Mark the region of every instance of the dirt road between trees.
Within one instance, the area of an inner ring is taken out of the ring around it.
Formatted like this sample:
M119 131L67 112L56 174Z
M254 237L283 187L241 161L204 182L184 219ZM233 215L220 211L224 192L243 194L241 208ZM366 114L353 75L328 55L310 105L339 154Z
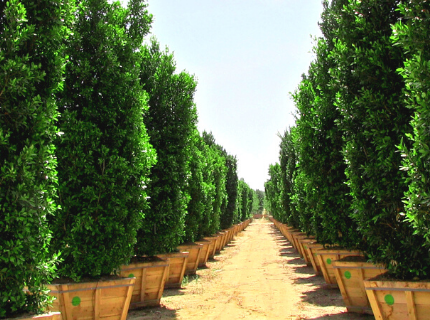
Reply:
M207 268L197 270L197 276L185 279L183 289L165 290L159 308L130 310L127 320L172 319L191 320L272 319L286 319L290 320L309 319L356 320L373 320L374 316L347 313L339 289L328 289L322 276L315 276L312 267L307 266L295 250L270 221L263 219L255 220L212 260L207 263Z

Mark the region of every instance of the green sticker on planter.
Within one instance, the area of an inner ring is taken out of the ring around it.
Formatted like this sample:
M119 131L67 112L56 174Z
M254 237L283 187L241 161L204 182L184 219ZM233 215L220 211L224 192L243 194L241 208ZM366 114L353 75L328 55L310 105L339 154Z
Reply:
M329 263L329 266L332 262L332 261L329 257L326 261L328 265Z
M72 305L74 306L78 306L81 302L81 301L80 297L76 296L74 297L73 297L72 301Z
M304 246L304 249L307 250L307 246Z
M344 275L346 279L350 279L351 277L351 273L349 271L345 271Z
M131 278L135 277L135 275L131 273L131 274L128 275L129 278Z
M384 299L387 304L389 305L393 305L395 301L394 302L394 297L390 294L386 294L388 295L385 295Z

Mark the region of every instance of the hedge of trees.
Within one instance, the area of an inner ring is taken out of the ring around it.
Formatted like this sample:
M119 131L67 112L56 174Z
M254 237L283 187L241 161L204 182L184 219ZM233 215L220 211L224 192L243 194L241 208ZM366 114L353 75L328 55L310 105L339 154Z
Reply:
M115 273L135 255L150 255L174 251L180 243L198 240L246 219L259 208L255 201L258 194L237 176L237 159L217 144L212 134L197 131L197 114L194 98L197 83L193 75L176 71L174 57L168 50L161 50L155 38L144 44L150 30L152 17L144 0L130 0L126 9L120 3L101 0L55 1L8 0L0 2L0 305L0 319L24 312L42 312L48 303L45 285L55 278L63 277L78 281L83 278L97 278ZM32 294L23 293L26 285Z
M279 163L269 168L270 179L265 186L271 212L275 218L316 236L318 241L327 245L338 245L363 251L371 261L385 264L393 277L402 279L427 278L430 266L429 220L429 134L427 129L429 118L428 90L430 65L428 27L430 3L423 1L366 0L335 0L324 2L324 10L320 25L323 37L316 39L314 50L315 58L293 96L297 109L296 125L285 132L280 145Z

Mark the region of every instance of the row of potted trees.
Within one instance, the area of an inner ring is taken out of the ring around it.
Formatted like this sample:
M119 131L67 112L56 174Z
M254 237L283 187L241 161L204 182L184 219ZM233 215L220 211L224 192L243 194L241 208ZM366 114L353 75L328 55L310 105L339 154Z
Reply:
M105 315L101 305L108 303L112 307L107 313L123 319L127 312L120 308L134 302L132 293L137 280L144 287L146 275L129 269L140 260L154 262L156 255L175 252L181 243L199 240L247 220L253 209L254 190L237 177L237 160L216 143L212 134L197 131L197 112L193 100L196 84L194 77L185 72L176 73L174 57L168 50L161 51L155 39L142 46L150 29L152 19L144 0L130 0L126 8L117 2L95 0L75 1L54 1L8 0L0 4L0 300L0 318L16 316L25 312L36 313L44 311L52 300L48 295L47 284L58 297L54 304L68 302L77 309L86 310L94 319ZM85 283L85 288L78 296L74 282ZM71 320L74 312L64 311L61 316ZM102 303L88 307L92 300Z
M289 237L303 236L314 237L296 241L298 246L302 241L309 241L308 250L299 249L315 268L333 286L343 287L359 278L372 277L365 272L371 269L385 273L374 280L358 281L363 285L355 291L367 292L373 312L378 319L424 319L429 292L428 282L430 267L429 218L429 189L428 147L430 140L427 128L429 111L428 96L429 81L428 24L429 4L424 1L367 1L337 0L324 3L324 10L320 25L323 36L315 41L315 58L293 96L298 111L296 125L285 132L282 138L279 163L269 167L270 180L266 184L266 195L271 213L280 224L297 229L288 233ZM360 262L360 267L343 269L346 257L352 255ZM349 305L348 296L345 300L349 310L363 310Z
M351 250L334 246L326 246L316 241L315 237L309 236L295 228L282 223L271 217L269 218L298 252L308 265L312 266L316 275L323 276L328 286L339 289L341 293L348 312L373 314L376 319L423 319L427 317L430 304L430 282L416 279L412 281L404 281L391 278L384 264L376 264L368 260L363 252L356 250Z
M128 310L143 307L151 307L158 306L165 288L180 288L184 275L195 274L198 267L205 266L209 258L213 258L215 254L220 252L236 235L247 227L251 220L249 219L242 222L209 237L196 242L183 244L178 247L176 252L149 257L141 257L133 259L129 264L121 266L118 278L101 280L97 282L65 283L51 284L47 286L55 300L49 310L54 314L60 313L62 319L97 319L107 317L114 319L126 319Z

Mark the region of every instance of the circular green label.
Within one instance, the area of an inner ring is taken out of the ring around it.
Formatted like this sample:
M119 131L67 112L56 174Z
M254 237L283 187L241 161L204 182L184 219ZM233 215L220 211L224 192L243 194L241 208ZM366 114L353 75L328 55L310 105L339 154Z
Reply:
M135 276L135 275L131 273L127 276L130 278L136 277Z
M390 294L386 294L388 295L385 295L384 299L387 304L389 305L393 305L395 301L394 302L394 297Z
M351 273L349 271L345 271L344 275L346 279L350 279L351 277Z
M72 305L74 306L78 306L81 302L81 301L80 297L76 296L74 297L73 297L72 301Z
M307 246L304 246L304 249L307 250Z
M329 266L332 262L332 261L329 257L326 261L328 265L329 263Z

